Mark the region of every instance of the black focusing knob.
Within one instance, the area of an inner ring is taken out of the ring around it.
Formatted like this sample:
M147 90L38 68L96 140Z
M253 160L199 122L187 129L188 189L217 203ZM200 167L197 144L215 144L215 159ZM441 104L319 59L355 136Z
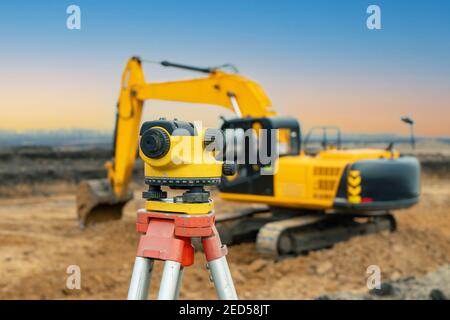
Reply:
M223 162L222 171L223 175L227 176L231 176L235 174L237 169L236 166L237 165L233 162L225 162L224 164Z
M170 148L170 138L167 133L163 130L159 128L151 128L144 132L144 133L141 137L140 143L140 147L145 156L149 158L156 159L160 158L167 154Z

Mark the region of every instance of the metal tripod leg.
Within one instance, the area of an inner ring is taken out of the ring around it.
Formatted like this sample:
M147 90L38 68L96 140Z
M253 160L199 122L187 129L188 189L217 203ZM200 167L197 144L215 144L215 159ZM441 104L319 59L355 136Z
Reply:
M179 293L179 289L182 271L181 263L169 260L165 262L162 276L161 280L160 289L158 295L158 300L173 300L177 298L177 293Z
M231 275L227 261L225 256L223 256L215 260L209 261L208 264L210 270L217 294L219 299L224 300L236 300L238 299L237 295Z
M182 281L184 271L184 267L181 266L177 283L177 286L175 295L175 299L178 300L179 298L180 292Z
M148 291L150 284L151 274L153 266L153 259L138 256L135 260L129 289L128 294L128 300L144 300L148 298Z

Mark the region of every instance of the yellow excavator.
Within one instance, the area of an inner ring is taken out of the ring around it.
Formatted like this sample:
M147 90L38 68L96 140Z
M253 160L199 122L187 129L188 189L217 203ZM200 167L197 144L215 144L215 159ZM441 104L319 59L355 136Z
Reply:
M77 195L78 218L82 227L104 220L121 219L123 205L132 198L129 186L136 156L143 105L145 100L164 100L221 106L230 110L237 116L232 119L223 119L222 130L227 143L234 142L233 148L225 147L223 153L226 159L235 161L239 158L236 174L229 177L223 177L219 189L221 198L227 200L261 204L261 207L218 215L218 229L224 242L230 244L256 240L257 248L261 253L274 256L303 253L310 250L327 247L356 235L375 233L384 230L395 230L395 220L389 211L412 206L418 202L420 190L420 165L416 158L401 156L391 145L384 149L342 149L339 129L336 141L330 142L328 131L336 128L320 127L323 132L320 148L310 146L313 134L309 132L303 140L299 123L295 118L277 116L268 97L259 84L234 72L225 72L227 66L212 68L203 68L162 61L161 66L180 68L203 73L208 76L189 80L155 83L145 83L141 58L133 57L128 62L122 76L114 136L114 159L106 163L107 179L84 181L80 183ZM256 152L257 156L250 160L248 154L264 145L272 156L268 157Z

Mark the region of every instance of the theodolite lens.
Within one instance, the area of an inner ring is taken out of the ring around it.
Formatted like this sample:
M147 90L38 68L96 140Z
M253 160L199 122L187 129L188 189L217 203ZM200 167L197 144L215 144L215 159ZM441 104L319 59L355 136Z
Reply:
M141 138L140 143L140 147L145 156L149 158L156 159L160 158L167 154L170 148L170 138L167 133L163 130L159 128L150 128L149 130L145 131Z

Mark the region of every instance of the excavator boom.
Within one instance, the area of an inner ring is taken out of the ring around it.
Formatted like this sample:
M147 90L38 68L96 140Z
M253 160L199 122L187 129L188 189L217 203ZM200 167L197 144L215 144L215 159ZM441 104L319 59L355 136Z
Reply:
M161 66L182 68L209 74L207 76L190 80L176 81L157 83L146 83L143 72L141 59L133 57L128 62L122 76L120 93L117 108L113 150L114 150L114 158L106 163L107 179L83 181L80 185L77 194L77 211L81 227L104 220L120 219L122 208L132 197L129 187L130 180L135 161L138 142L138 134L141 121L143 105L145 100L162 100L204 104L220 106L233 111L239 117L261 117L272 116L276 114L271 108L271 102L261 87L255 82L237 74L225 72L215 68L201 68L172 63L165 61L161 62Z

